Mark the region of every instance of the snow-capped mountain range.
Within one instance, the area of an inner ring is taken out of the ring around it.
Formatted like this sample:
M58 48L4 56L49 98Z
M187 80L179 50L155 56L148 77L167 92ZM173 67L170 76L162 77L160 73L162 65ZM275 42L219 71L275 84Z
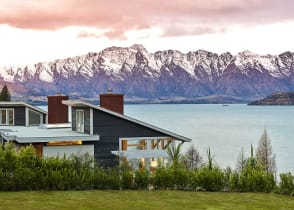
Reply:
M158 51L150 54L142 45L134 45L128 48L114 47L107 48L100 52L88 54L71 58L63 59L21 67L6 67L0 68L0 81L8 83L14 86L16 95L29 96L43 96L55 94L59 92L66 94L92 98L107 91L111 87L115 93L123 93L129 98L185 98L189 99L212 96L236 97L246 99L260 98L275 92L294 91L294 53L286 52L279 55L259 55L248 51L244 51L234 55L228 52L221 55L203 50L189 52L185 54L175 50Z

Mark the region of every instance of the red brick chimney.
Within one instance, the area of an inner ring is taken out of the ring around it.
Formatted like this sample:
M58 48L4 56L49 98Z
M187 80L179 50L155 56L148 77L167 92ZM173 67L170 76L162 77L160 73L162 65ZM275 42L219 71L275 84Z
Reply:
M62 100L68 100L68 96L61 95L58 95L54 96L47 96L48 100L48 124L63 123L68 123L68 106L62 104Z
M122 94L112 94L112 91L110 90L109 89L107 94L100 94L100 106L102 107L118 113L123 114L124 114L124 95Z

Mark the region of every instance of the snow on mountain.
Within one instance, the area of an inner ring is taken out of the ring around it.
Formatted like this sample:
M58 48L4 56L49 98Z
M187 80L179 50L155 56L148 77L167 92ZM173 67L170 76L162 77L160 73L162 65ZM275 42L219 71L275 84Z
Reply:
M131 97L141 97L145 98L156 97L173 97L180 96L189 98L213 95L226 95L240 97L257 97L266 95L274 91L289 91L294 89L294 53L288 52L278 55L259 55L249 51L244 51L234 55L228 52L219 55L214 53L203 50L199 50L194 52L189 52L185 54L175 50L167 50L150 53L141 45L136 44L128 48L118 47L112 47L104 49L101 52L89 53L85 55L43 63L19 67L6 67L0 68L0 80L25 86L34 95L39 95L54 94L57 92L62 92L68 94L73 93L88 97L96 96L99 92L105 92L110 86L117 92L122 92Z

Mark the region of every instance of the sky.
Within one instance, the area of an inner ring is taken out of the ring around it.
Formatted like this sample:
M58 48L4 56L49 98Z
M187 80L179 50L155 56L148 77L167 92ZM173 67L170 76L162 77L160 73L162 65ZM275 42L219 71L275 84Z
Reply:
M185 53L202 49L214 52L219 54L228 51L234 54L246 50L261 54L279 54L286 51L294 51L294 0L288 0L41 0L0 0L0 66L11 66L24 65L81 55L91 52L98 52L107 47L115 46L128 47L134 44L142 44L150 52L161 50L175 49Z

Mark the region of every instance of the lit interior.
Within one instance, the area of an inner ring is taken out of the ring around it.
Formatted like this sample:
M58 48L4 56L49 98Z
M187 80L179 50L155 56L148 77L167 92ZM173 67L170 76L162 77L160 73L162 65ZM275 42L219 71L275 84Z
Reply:
M79 140L75 141L50 141L46 144L49 146L59 146L74 145L82 145L82 140Z

